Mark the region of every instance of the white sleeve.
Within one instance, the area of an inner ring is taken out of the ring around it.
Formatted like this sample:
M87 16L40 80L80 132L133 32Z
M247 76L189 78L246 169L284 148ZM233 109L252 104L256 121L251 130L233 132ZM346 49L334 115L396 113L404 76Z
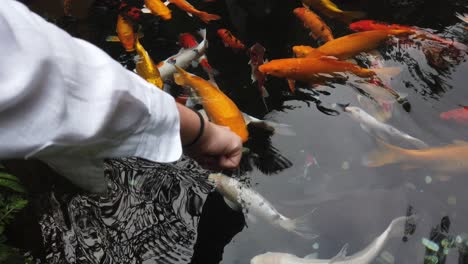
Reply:
M2 0L0 7L0 159L19 158L36 158L46 161L74 182L90 191L104 191L105 184L102 166L104 158L136 156L158 162L171 162L177 160L182 152L179 131L179 118L174 99L170 96L123 67L98 48L82 40L74 38L56 26L47 22L16 1ZM85 170L86 165L93 169Z

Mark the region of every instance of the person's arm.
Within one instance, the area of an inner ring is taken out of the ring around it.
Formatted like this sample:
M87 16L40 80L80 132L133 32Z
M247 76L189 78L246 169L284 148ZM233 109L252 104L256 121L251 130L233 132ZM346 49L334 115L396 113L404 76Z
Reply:
M184 124L194 118L181 113L179 118L179 111L173 98L124 68L102 51L87 42L73 38L65 32L31 12L22 4L8 0L3 0L0 6L0 90L0 126L3 130L0 134L0 159L35 157L46 161L78 185L93 191L102 191L106 188L102 173L102 158L137 156L159 162L169 162L177 160L182 152L180 134L192 129L193 125L186 126L180 131L180 120ZM220 151L216 155L223 155Z

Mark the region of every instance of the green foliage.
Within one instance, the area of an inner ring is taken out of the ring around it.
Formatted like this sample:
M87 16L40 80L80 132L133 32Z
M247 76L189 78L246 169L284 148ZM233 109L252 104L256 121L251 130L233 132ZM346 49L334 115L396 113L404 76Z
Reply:
M17 178L14 176L4 172L0 172L0 263L33 263L32 258L23 256L18 249L13 248L5 244L6 240L4 233L6 226L11 223L14 219L15 214L25 207L29 203L26 199L26 191ZM0 165L0 170L4 167Z

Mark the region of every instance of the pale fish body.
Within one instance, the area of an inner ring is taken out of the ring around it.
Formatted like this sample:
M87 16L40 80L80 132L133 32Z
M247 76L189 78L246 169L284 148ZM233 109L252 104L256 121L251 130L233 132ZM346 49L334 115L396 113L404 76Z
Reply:
M317 237L316 235L311 234L309 227L306 226L305 217L309 215L310 213L302 217L295 219L291 219L283 215L276 210L272 204L256 191L246 186L237 180L221 174L209 174L209 180L213 182L217 191L223 195L228 205L236 210L243 209L247 211L247 213L262 219L272 224L280 227L286 230L297 234L305 238L310 239Z
M173 66L175 65L183 69L184 69L191 65L192 61L196 60L203 55L207 47L208 43L206 37L206 30L204 29L199 32L203 39L197 46L191 49L182 49L176 54L168 58L158 65L159 71L163 80L167 80L172 78L173 74L177 72L176 68Z
M335 264L369 264L376 258L389 239L400 235L404 235L404 230L406 222L409 219L406 217L401 217L394 219L383 233L372 241L367 247L351 256L346 256L347 246L344 246L342 250L333 258L329 259L300 258L292 254L282 253L268 252L264 254L256 256L251 260L250 264L320 264L324 263Z
M384 140L388 136L407 142L419 148L428 148L428 145L422 141L403 132L390 125L381 122L376 119L370 115L360 108L351 106L347 106L343 109L348 113L349 113L354 120L358 121L363 129L368 132L374 134L380 138Z

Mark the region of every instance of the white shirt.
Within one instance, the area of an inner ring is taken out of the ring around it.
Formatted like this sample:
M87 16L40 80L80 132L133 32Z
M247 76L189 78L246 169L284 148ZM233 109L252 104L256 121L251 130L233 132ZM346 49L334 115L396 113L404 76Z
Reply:
M170 96L123 67L98 48L87 42L73 37L30 11L23 4L10 0L1 0L0 13L0 159L25 158L37 158L45 161L77 185L94 192L104 192L106 185L103 169L103 158L136 156L158 162L171 162L177 160L182 152L179 131L179 118L174 99Z

